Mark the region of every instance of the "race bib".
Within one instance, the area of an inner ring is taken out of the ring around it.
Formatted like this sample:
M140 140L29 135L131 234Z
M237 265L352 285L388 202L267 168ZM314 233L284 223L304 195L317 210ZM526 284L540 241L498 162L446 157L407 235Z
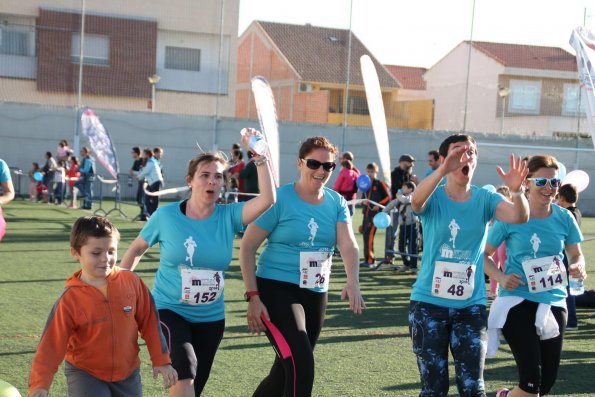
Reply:
M474 281L476 266L471 264L436 261L433 277L432 295L437 297L455 300L465 300L472 296L474 289Z
M224 281L223 272L206 269L197 269L184 267L180 267L181 279L181 295L180 302L191 305L205 305L212 304L220 298L224 289Z
M300 252L300 288L319 288L328 289L332 262L332 253L326 252Z
M528 284L529 293L537 293L550 290L555 288L567 286L567 279L566 270L563 263L558 256L549 256L545 257L523 261L522 265Z

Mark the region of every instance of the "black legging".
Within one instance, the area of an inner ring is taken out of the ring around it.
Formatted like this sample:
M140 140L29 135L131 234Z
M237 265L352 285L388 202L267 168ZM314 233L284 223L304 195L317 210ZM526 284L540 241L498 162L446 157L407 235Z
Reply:
M538 303L526 300L510 309L502 332L513 353L517 366L519 377L519 388L528 393L544 396L549 393L555 382L559 367L566 321L566 312L563 308L551 306L551 310L558 324L560 335L551 339L541 340L536 333L535 322Z
M260 384L254 393L253 397L307 397L311 396L314 379L314 361L313 350L322 328L327 301L327 293L319 293L304 289L294 284L262 278L256 278L260 297L268 312L272 323L278 330L288 347L288 352L280 343L273 331L269 328L266 333L277 354L269 374ZM296 319L301 314L295 314L292 305L299 305L303 310L303 317L297 319L306 326L306 332L299 330Z
M160 309L159 313L162 330L168 344L173 367L177 371L179 380L194 379L194 389L196 397L200 396L209 377L216 352L223 336L225 324L225 320L201 323L190 323L172 310Z

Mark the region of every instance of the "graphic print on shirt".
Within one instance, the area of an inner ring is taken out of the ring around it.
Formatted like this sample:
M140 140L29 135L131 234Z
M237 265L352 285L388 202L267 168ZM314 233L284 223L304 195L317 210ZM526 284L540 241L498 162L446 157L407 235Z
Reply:
M184 241L183 245L186 250L185 263L179 265L181 280L181 295L180 302L191 305L207 305L216 301L222 296L224 285L224 278L222 272L209 269L199 269L194 267L193 256L197 247L197 243L192 236L188 236Z
M308 241L310 241L310 245L313 246L314 242L319 226L315 220L314 218L310 218L309 222L308 223L308 227L310 231L310 236L308 237Z
M453 218L450 223L448 227L449 227L451 235L451 237L448 242L452 242L452 245L453 249L456 248L456 239L459 229L460 231L460 226L459 226L454 218Z
M531 237L530 241L532 245L533 253L533 258L537 258L537 253L539 249L541 242L541 241L537 235L537 233L533 233L533 234Z
M192 236L189 236L184 242L184 247L186 248L187 256L185 260L190 262L190 266L193 266L193 257L196 246L197 248L197 243L193 240Z

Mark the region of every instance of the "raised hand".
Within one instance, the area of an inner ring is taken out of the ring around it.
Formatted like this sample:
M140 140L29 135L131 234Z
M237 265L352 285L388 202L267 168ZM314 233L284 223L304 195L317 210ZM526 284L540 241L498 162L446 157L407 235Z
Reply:
M528 170L526 161L522 161L520 157L516 158L512 152L509 159L509 172L507 173L499 166L496 167L497 172L500 176L504 183L510 188L511 192L516 192L520 191L523 182L527 176L529 170Z

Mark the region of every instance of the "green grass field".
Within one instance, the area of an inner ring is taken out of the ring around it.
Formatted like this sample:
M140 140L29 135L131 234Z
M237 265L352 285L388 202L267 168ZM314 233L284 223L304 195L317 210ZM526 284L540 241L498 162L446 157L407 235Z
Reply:
M335 262L326 320L316 351L316 379L313 396L415 396L418 392L419 377L408 334L407 319L408 299L414 276L399 274L391 270L377 271L362 269L360 276L361 284L368 308L362 316L350 314L345 303L340 300L340 292L346 278L339 257ZM17 199L4 208L9 230L0 245L0 378L16 386L24 396L26 392L30 364L47 316L65 281L79 266L69 255L68 234L75 219L90 212L27 202ZM204 396L249 396L267 372L274 357L274 352L264 336L253 336L247 332L245 317L246 304L242 298L244 290L238 263L238 239L226 281L227 327ZM595 396L595 320L592 310L579 309L579 331L567 335L558 380L552 394L558 396ZM516 377L515 365L507 345L503 345L497 357L486 361L485 377L488 395L493 396L498 387L514 385ZM587 280L586 288L595 288L595 264L588 260L595 257L595 218L585 218L582 223L586 240L582 245L592 277ZM147 352L142 346L142 375L145 396L166 396L158 380L153 380ZM113 217L121 233L120 258L142 227L143 223ZM158 265L158 247L153 247L145 256L137 271L151 287L153 275ZM54 379L50 395L66 396L65 378L60 368ZM384 233L379 232L376 239L377 256L384 247ZM138 212L136 207L123 205L123 209L131 218ZM452 366L450 395L457 395ZM104 203L104 207L111 209L114 203ZM359 225L358 213L354 222Z

